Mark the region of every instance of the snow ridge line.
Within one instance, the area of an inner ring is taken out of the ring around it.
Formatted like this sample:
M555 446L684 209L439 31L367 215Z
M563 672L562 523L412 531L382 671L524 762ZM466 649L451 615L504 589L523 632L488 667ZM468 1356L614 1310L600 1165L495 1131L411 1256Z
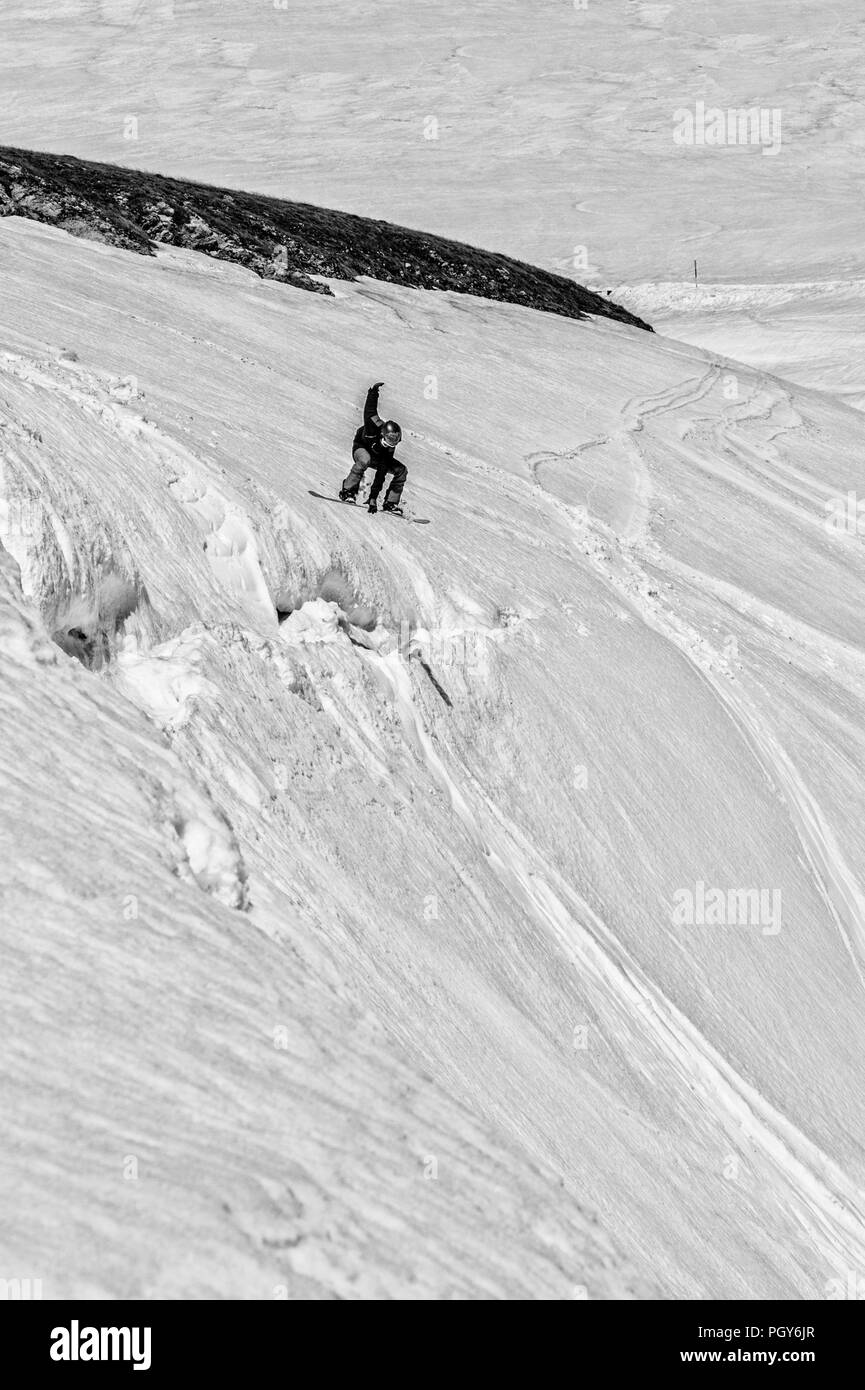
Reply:
M170 491L193 517L204 534L205 552L217 579L243 606L252 606L265 616L267 628L277 621L276 611L263 575L253 528L243 508L227 500L222 493L204 478L197 465L181 477L176 477L168 483Z
M190 516L204 539L204 548L217 581L243 609L264 620L266 629L272 628L278 620L261 567L254 528L240 502L228 498L207 476L207 465L150 419L143 418L124 403L130 391L125 381L107 374L102 378L68 359L44 365L10 352L0 353L0 365L24 384L58 394L95 419L112 434L146 442L167 474L169 490ZM59 375L59 367L73 377Z

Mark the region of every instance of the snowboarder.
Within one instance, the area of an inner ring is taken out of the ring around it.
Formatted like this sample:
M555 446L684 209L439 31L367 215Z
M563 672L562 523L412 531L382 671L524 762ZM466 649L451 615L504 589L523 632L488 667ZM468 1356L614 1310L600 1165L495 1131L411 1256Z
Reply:
M383 421L377 413L379 390L385 383L379 382L371 386L367 393L362 424L356 432L353 443L353 467L344 481L339 495L342 502L356 503L357 494L367 469L374 466L376 472L368 499L368 510L373 513L377 511L377 502L386 475L391 472L393 476L386 494L382 510L402 512L399 505L407 474L407 468L396 459L394 452L402 437L400 426L393 420Z

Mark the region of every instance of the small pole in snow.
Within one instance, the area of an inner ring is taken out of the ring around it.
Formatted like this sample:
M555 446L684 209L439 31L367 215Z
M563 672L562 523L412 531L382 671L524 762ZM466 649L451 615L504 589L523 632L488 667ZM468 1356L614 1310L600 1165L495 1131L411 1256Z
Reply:
M694 263L694 273L695 289L698 285L697 261L695 258Z

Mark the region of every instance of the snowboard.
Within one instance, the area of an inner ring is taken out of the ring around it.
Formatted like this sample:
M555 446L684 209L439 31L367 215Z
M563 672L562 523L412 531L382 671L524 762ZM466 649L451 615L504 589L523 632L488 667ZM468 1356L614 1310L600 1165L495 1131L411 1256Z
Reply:
M386 512L381 508L375 515L377 516L392 517L415 524L430 524L430 519L416 517L406 513L402 515L395 512ZM353 504L342 502L340 498L318 493L310 489L308 494L318 499L334 502L344 507L349 507ZM367 510L362 504L355 504L357 510Z

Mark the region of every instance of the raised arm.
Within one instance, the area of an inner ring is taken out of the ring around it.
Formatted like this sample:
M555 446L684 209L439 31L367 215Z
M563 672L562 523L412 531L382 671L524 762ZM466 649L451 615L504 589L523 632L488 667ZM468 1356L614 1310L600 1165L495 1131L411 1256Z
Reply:
M367 394L364 410L364 427L368 429L372 427L380 428L384 422L377 413L379 391L384 382L378 382L370 387Z

